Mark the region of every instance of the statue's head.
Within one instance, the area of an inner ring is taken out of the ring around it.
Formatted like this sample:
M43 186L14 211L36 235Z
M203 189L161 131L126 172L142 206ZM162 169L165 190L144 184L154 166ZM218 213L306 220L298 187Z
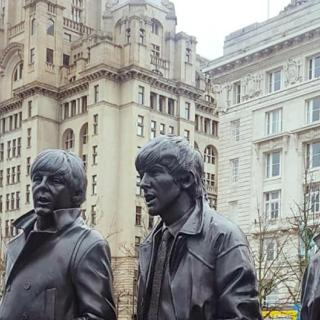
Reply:
M44 215L59 209L78 208L85 200L87 180L82 160L75 154L63 150L55 149L48 149L39 154L34 161L31 168L32 190L33 194L34 206L36 213L40 215Z
M169 135L171 136L161 136L152 140L143 147L139 152L135 162L136 168L141 177L141 187L144 191L145 198L149 209L149 213L153 215L160 214L161 210L165 210L182 192L185 192L193 202L199 197L203 195L204 191L202 179L203 173L203 161L202 157L198 151L191 147L188 141L182 137Z

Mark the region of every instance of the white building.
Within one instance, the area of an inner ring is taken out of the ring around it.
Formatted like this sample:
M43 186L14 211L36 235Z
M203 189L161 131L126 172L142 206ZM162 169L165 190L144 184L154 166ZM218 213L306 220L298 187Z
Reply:
M220 137L219 178L219 196L218 211L236 222L249 235L256 231L258 216L260 212L263 219L273 225L273 230L278 230L288 225L288 219L303 201L305 186L304 178L306 169L308 174L308 183L312 180L313 185L311 201L314 214L320 212L320 83L320 0L310 1L294 1L277 16L264 22L250 25L232 33L226 37L224 45L224 55L208 64L204 71L210 76L220 113L219 133ZM276 244L269 244L266 249L276 251ZM297 249L291 249L293 259L299 254Z

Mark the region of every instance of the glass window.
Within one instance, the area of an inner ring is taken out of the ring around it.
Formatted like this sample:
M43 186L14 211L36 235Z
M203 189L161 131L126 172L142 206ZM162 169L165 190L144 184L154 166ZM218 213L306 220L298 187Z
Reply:
M241 83L239 82L237 82L233 84L233 92L234 100L234 104L239 104L241 101Z
M320 97L317 97L307 101L307 122L310 123L320 120Z
M54 22L51 18L50 20L49 18L47 28L47 33L48 35L52 35L53 37L54 33Z
M276 219L280 216L281 200L280 198L281 194L280 190L278 190L274 191L267 192L264 194L265 206L265 218L269 220L272 219Z
M239 141L240 139L240 119L236 119L238 120L231 121L231 134L234 141Z
M34 64L35 62L35 48L31 48L33 49L30 49L30 64Z
M310 168L315 168L320 167L320 142L317 142L313 143L307 144L307 167Z
M315 78L319 78L320 76L320 56L314 56L316 57L312 57L309 61L309 78L310 80Z
M190 118L191 104L189 102L185 102L184 114L184 118L188 120L190 120Z
M207 163L211 164L215 164L215 151L213 146L207 146L204 151L204 162Z
M266 113L266 134L269 135L280 133L282 130L282 109L277 109Z
M144 133L144 117L140 115L138 115L137 124L137 135L142 137Z
M47 48L46 51L46 62L49 64L53 64L53 61L54 57L53 59L54 51L51 49Z
M150 139L152 139L156 137L156 121L152 120L151 119L150 130L151 128L150 133Z
M282 81L282 70L281 69L273 71L268 74L268 79L269 93L271 93L277 91L281 89Z
M143 86L139 86L138 89L138 102L140 105L144 105L145 92L145 88Z
M276 177L280 176L280 169L281 165L280 162L281 158L281 154L280 151L275 152L267 153L265 157L266 161L266 176L267 178Z
M94 103L97 103L99 100L99 85L95 85L94 88Z
M231 164L231 178L232 178L231 180L233 183L238 182L239 178L239 158L235 158L235 159L230 160Z

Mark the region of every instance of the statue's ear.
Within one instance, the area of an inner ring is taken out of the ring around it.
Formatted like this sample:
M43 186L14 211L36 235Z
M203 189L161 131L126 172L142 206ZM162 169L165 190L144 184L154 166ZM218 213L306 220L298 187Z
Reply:
M190 188L195 182L195 178L193 173L192 172L188 172L188 173L184 175L184 176L180 178L180 183L182 188L186 190Z

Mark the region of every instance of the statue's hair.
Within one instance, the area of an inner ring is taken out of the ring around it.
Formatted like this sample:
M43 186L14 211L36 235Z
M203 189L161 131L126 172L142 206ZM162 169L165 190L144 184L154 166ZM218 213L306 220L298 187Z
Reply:
M87 180L83 162L77 155L71 152L59 149L48 149L43 151L37 156L32 165L31 170L31 180L37 172L42 171L48 171L54 174L61 175L66 183L70 187L74 194L73 201L75 207L79 207L85 200L86 194Z
M142 147L138 154L135 162L136 168L140 175L152 168L156 164L160 164L167 168L169 172L177 182L187 174L191 172L194 177L194 183L188 190L189 195L192 197L199 197L204 195L203 176L204 168L202 156L199 151L192 148L188 141L186 139L179 136L167 135L155 138Z

